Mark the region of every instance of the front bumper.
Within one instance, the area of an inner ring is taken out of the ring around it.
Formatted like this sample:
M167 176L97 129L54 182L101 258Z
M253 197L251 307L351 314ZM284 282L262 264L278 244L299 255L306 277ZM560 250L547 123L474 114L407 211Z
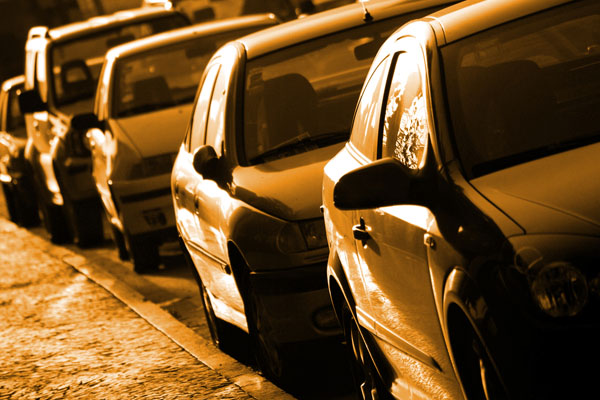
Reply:
M340 335L341 331L332 307L326 282L326 264L320 263L281 271L255 272L250 273L250 282L253 288L262 300L273 329L274 339L280 343L288 343L320 339Z
M109 183L110 189L118 212L126 232L131 235L138 235L175 228L175 219L170 184L170 174L165 174L159 176L127 181L113 181Z

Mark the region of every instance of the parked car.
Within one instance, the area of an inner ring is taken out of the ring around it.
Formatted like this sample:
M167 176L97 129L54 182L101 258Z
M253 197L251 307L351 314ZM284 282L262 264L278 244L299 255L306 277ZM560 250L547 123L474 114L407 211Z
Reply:
M18 76L7 80L2 83L0 94L0 179L10 220L26 227L38 225L40 221L30 173L28 166L24 158L24 151L27 140L24 118L20 111L18 103L18 97L24 86L24 76Z
M160 261L158 247L164 241L177 240L170 184L170 179L173 162L186 130L198 84L207 63L218 47L235 38L277 24L277 20L272 13L216 21L178 29L120 45L108 51L103 66L93 114L83 114L73 119L73 126L87 132L92 155L93 177L122 259L132 258L135 271L140 272L156 269Z
M541 399L594 397L597 368L589 362L600 356L600 236L598 167L600 120L600 4L596 1L467 1L406 25L389 38L373 62L356 111L350 141L324 168L323 197L326 231L331 252L328 263L329 290L337 315L343 326L363 398L383 398L390 392L394 398Z
M292 361L290 350L299 342L335 337L340 331L331 307L325 277L328 250L320 207L323 165L341 148L349 133L349 127L359 91L375 53L388 35L404 22L427 13L447 1L404 2L388 1L372 4L367 15L358 3L283 24L234 41L219 49L206 68L192 113L190 126L181 146L172 173L172 189L178 230L200 278L199 284L214 341L223 347L232 338L229 328L231 323L250 334L259 366L270 378L282 382Z
M34 27L30 29L26 46L25 79L25 91L20 94L21 109L26 115L26 124L29 141L25 155L32 169L39 204L46 227L54 242L66 242L72 238L81 246L91 245L103 240L102 209L91 174L91 163L90 154L84 143L84 133L71 128L71 119L74 115L91 112L97 81L104 55L108 49L122 43L163 31L189 25L189 21L181 13L155 8L139 8L94 18L51 29L44 27Z

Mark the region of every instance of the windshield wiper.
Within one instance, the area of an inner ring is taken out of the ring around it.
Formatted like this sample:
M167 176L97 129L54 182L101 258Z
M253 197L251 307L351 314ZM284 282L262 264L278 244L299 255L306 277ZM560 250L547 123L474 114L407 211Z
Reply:
M250 164L254 164L258 161L264 161L270 158L280 156L299 149L302 148L307 151L313 148L317 148L340 142L348 138L348 132L334 132L312 136L306 133L283 142L278 145L259 155L254 157L250 160Z

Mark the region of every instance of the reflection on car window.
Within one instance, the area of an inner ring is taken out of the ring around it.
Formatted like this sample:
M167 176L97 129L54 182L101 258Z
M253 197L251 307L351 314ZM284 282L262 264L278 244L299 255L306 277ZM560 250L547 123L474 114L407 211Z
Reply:
M385 75L388 71L390 60L389 57L380 63L370 77L363 91L359 101L354 119L350 140L353 145L364 155L370 158L374 156L379 133L382 97L385 86L386 79Z
M194 150L205 143L205 134L208 111L208 107L213 91L215 80L219 70L220 64L213 64L207 72L199 93L192 116L191 125L191 134L190 151Z
M388 20L376 21L370 24L284 49L248 62L245 86L244 107L244 144L246 160L250 165L343 141L348 139L352 119L359 93L373 58L382 43L399 25L401 18L393 18Z
M51 57L53 68L53 78L55 100L58 105L66 104L93 97L96 84L102 64L104 55L110 48L123 43L157 33L188 25L182 15L174 14L170 16L158 18L154 20L133 22L125 26L111 27L102 32L59 43L53 46Z
M591 0L572 3L478 34L442 49L446 77L448 101L455 140L464 169L469 177L475 177L513 165L600 140L600 6L599 2Z
M423 92L421 76L418 65L409 53L401 53L397 59L394 73L392 78L386 103L381 145L381 157L394 157L411 169L416 169L422 166L426 149L428 136L427 111Z

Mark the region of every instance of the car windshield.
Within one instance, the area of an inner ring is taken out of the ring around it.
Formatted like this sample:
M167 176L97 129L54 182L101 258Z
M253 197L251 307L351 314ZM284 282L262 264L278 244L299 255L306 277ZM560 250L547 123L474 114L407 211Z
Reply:
M198 37L175 44L171 44L117 60L112 88L112 117L124 117L158 110L193 101L203 72L206 65L217 48L236 37L242 36L258 28L246 28L215 35Z
M445 47L442 51L454 140L467 177L472 178L514 165L598 141L600 137L600 23L600 1L591 0L572 3L486 31Z
M291 155L343 141L348 138L352 117L362 85L375 54L383 42L400 24L397 18L375 22L294 46L261 57L248 62L246 71L244 105L244 132L243 137L246 162L251 165Z
M59 42L52 47L51 56L51 63L54 77L53 81L54 89L54 100L58 106L69 104L83 100L90 99L94 96L98 78L105 54L109 49L120 44L161 32L188 25L190 24L179 13L150 20L138 21L132 20L130 24L107 28L106 30L63 42Z

